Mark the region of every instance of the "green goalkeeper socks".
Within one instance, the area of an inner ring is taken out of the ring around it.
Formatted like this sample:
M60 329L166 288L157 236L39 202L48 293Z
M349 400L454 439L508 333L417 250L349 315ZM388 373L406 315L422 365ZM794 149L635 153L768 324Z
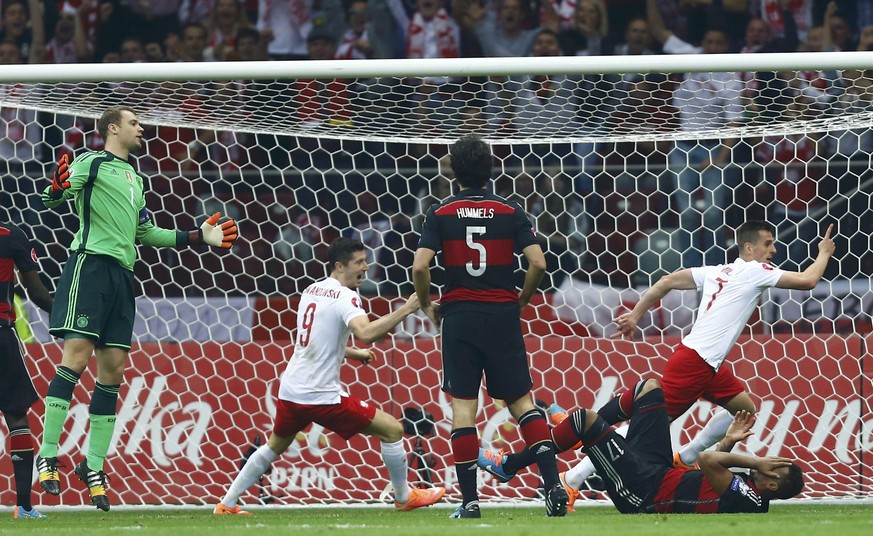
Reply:
M40 449L39 456L46 458L56 458L58 453L58 446L60 438L68 413L73 391L81 376L65 366L59 366L55 376L50 383L45 401L45 412L43 426L43 439Z
M116 404L120 385L104 385L96 383L89 410L90 423L89 442L87 457L88 468L94 471L102 471L105 458L111 445L117 419L116 412Z

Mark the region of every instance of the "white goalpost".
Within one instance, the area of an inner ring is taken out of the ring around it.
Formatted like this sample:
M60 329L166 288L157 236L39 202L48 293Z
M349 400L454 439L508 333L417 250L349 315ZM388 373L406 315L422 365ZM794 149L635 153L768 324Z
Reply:
M58 156L103 147L94 121L109 105L131 105L147 127L145 149L133 157L147 182L149 208L161 227L190 229L204 212L219 210L238 220L241 237L230 252L139 248L135 342L121 397L116 437L107 461L113 504L212 504L222 496L246 455L269 435L278 380L292 347L297 295L309 282L324 276L322 253L336 235L355 236L368 246L372 268L361 291L370 311L383 315L411 292L410 270L422 216L430 204L452 192L446 147L464 133L478 133L494 147L494 191L520 202L532 217L550 266L542 291L522 315L538 400L568 408L597 407L642 375L657 375L680 336L689 330L699 298L692 290L668 295L641 323L641 336L633 341L611 340L613 315L632 306L658 277L680 267L733 260L732 230L746 219L768 220L777 230L777 263L792 270L808 266L824 228L835 223L837 251L822 283L810 292L770 290L728 360L761 409L753 437L740 447L747 453L796 457L808 472L804 498L869 498L873 492L873 441L870 345L873 310L873 172L873 53L836 53L214 63L46 65L5 66L0 75L0 217L20 224L32 238L52 290L76 227L70 208L44 210L38 196ZM380 343L377 367L345 365L342 377L350 392L405 420L412 481L447 486L450 501L458 497L449 443L450 407L440 387L439 339L425 318L417 315ZM243 501L275 504L380 502L388 485L376 444L358 436L347 443L316 425L302 434ZM27 305L32 337L25 347L38 392L44 393L62 354L41 313ZM60 444L60 460L78 459L86 446L87 394L95 379L85 372ZM511 449L523 445L505 407L486 402L478 419L483 447ZM482 497L488 501L535 498L540 478L529 470L507 485L481 475ZM711 403L701 401L673 425L674 443L683 444L715 411ZM42 495L43 504L83 504L72 478L59 499ZM0 501L12 502L12 471L5 471ZM562 470L582 456L571 452L559 456Z

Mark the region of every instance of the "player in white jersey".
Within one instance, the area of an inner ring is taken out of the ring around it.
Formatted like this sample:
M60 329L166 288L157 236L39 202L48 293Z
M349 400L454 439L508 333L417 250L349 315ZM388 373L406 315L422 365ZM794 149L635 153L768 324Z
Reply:
M395 494L395 509L405 511L433 504L445 494L443 487L410 488L407 479L407 452L402 440L403 426L396 418L371 405L348 394L340 381L340 366L346 358L368 364L376 358L373 350L350 347L348 343L352 332L359 341L370 343L382 337L408 316L419 309L418 297L413 294L403 306L374 321L370 321L357 290L368 268L364 246L360 241L342 237L331 242L327 253L330 276L307 287L298 304L296 342L293 354L281 379L272 434L266 443L251 455L222 500L214 509L215 514L250 514L237 504L239 498L293 442L298 432L315 422L347 439L359 433L375 436L381 440L381 451Z
M802 290L812 290L821 279L835 248L831 235L833 225L829 226L818 247L819 252L814 262L802 272L783 271L769 264L776 251L773 227L762 221L749 221L740 226L735 233L740 257L730 264L683 269L664 276L644 294L632 310L615 318L619 331L614 337L632 336L643 314L672 290L699 290L702 299L692 329L669 358L660 381L671 422L688 410L701 397L725 408L712 418L695 438L674 455L674 465L678 468L691 469L700 453L723 438L737 411L745 411L752 415L756 413L755 403L724 360L748 321L764 290L771 287ZM530 458L525 452L507 456L503 452L483 451L480 466L503 481L511 479L520 468L527 466ZM631 389L604 405L597 413L610 425L630 419L636 393ZM570 498L570 510L579 494L578 490L594 470L594 465L587 458L560 476ZM626 426L617 430L623 436Z

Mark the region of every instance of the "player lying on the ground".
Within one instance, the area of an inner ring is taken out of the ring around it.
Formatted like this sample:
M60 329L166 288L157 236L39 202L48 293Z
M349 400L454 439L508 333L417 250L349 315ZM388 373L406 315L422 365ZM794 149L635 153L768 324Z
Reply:
M596 412L584 409L577 410L552 430L552 438L558 451L569 450L581 440L583 450L589 457L603 480L610 498L621 513L707 513L768 512L770 500L792 498L803 488L803 472L797 464L786 458L739 455L728 452L737 442L751 435L755 417L744 410L737 413L721 445L723 451L707 451L700 454L699 469L674 468L668 417L663 392L655 379L639 381L632 392L633 404L627 438L621 436ZM509 481L521 467L514 465L516 454L505 455L486 451L479 456L479 466L503 481ZM748 474L731 472L731 468L752 469Z

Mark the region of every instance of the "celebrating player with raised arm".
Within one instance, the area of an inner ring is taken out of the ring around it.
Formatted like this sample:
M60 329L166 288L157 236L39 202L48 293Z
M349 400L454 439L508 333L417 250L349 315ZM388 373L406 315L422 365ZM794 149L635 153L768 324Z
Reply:
M431 505L439 500L446 491L442 487L410 488L407 481L408 464L407 452L402 440L403 426L397 419L368 403L348 394L340 382L340 367L345 359L369 363L376 358L374 351L347 346L352 333L362 342L369 343L381 338L405 318L419 309L418 298L413 294L403 306L376 320L370 321L362 306L362 300L357 290L368 269L365 248L362 242L341 236L330 244L327 254L327 265L330 276L309 286L303 291L298 305L296 340L293 354L281 379L272 434L266 443L251 455L222 500L214 509L215 514L246 515L250 513L237 504L239 498L293 442L297 434L315 421L347 440L360 432L381 439L381 451L395 494L395 509L405 511Z
M87 485L93 504L105 511L110 510L103 464L115 430L117 397L131 345L135 313L133 270L136 256L136 244L182 248L202 244L229 249L237 237L237 228L233 219L219 224L220 213L214 213L195 231L176 231L155 226L146 205L142 178L132 164L130 153L141 148L143 128L133 110L122 105L106 109L98 121L98 131L105 141L105 150L84 152L70 162L65 154L60 160L51 182L41 196L46 207L54 208L72 199L81 224L71 245L72 251L58 283L50 324L50 334L64 338L62 361L49 386L45 402L44 432L37 463L40 485L48 494L57 495L62 491L57 465L58 446L74 390L93 353L97 362L97 379L89 408L90 424L87 456L76 465L75 474Z
M702 297L692 329L669 358L661 380L669 420L675 420L701 398L722 406L726 410L716 414L698 435L675 456L674 465L681 468L691 468L700 453L722 439L738 410L753 414L757 411L754 403L742 384L734 375L725 360L758 303L764 290L771 287L802 290L812 290L821 279L835 248L831 235L834 225L829 226L818 246L819 252L813 263L802 272L783 271L769 264L776 250L772 226L762 221L749 221L740 226L735 233L740 255L733 263L679 270L663 277L643 295L632 311L615 317L619 332L615 337L632 336L643 314L672 290L699 290ZM510 455L492 451L483 451L479 465L505 482L512 478L517 470L534 462L528 452ZM598 410L598 414L610 425L629 419L634 398L627 393L624 398L617 397ZM585 459L561 476L571 498L571 506L583 481L595 471L591 459Z

